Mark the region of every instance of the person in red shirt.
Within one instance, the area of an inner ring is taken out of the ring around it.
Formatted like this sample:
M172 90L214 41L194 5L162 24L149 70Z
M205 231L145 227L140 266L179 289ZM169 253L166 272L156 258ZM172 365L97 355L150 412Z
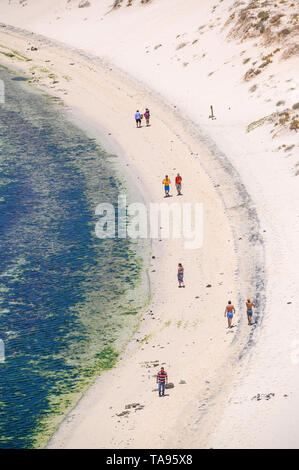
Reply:
M182 178L179 173L178 173L175 179L175 182L178 195L181 195L181 186Z
M162 369L158 372L157 376L156 381L158 384L159 396L164 396L165 394L165 382L168 383L168 377L166 372L163 367L160 368Z

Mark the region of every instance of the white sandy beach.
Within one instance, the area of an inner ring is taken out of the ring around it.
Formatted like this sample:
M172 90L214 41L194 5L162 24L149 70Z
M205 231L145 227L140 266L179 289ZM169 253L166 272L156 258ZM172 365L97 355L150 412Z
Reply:
M49 444L50 448L224 448L299 447L299 394L298 271L299 198L298 183L298 132L289 129L289 120L275 127L277 110L289 110L290 120L296 117L293 107L299 101L295 72L298 61L295 54L286 59L282 56L292 45L294 31L283 44L261 44L261 37L229 38L226 20L240 6L229 0L213 8L212 2L189 0L154 0L145 6L134 0L131 7L122 6L110 12L112 1L91 1L89 7L78 8L79 1L10 2L1 0L1 22L35 33L31 35L8 27L0 27L0 52L16 51L33 60L26 61L16 54L12 57L0 54L0 63L26 71L32 78L33 84L60 97L85 127L99 128L99 141L119 155L147 202L162 202L163 196L162 179L167 172L173 181L177 171L183 176L183 202L202 202L204 210L204 244L199 250L185 250L183 240L153 240L150 274L153 301L141 317L140 326L114 369L100 376L62 423ZM163 399L158 399L154 377L161 363L165 367L174 386ZM135 129L134 114L136 109L144 110L147 105L151 111L151 128ZM235 328L227 331L223 311L228 298L236 305ZM254 327L248 327L244 302L247 296L258 300ZM249 60L266 63L250 81L243 79L250 66ZM186 289L177 289L176 272L179 260L184 264ZM66 45L44 40L34 34L41 34ZM217 120L208 119L212 103ZM178 200L172 184L172 197L166 203ZM272 13L274 2L269 2L268 9ZM126 409L132 402L140 406ZM270 115L272 119L256 122ZM265 57L271 53L270 63Z

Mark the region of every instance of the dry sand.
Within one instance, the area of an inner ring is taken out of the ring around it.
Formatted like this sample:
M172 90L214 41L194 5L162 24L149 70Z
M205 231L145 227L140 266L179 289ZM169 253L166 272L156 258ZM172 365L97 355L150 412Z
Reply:
M181 240L153 241L150 275L153 296L151 305L142 318L140 327L116 367L99 378L64 421L50 443L50 447L158 448L223 447L298 447L298 402L299 398L297 292L298 268L294 262L298 254L298 191L296 177L296 135L283 128L273 142L270 122L247 133L247 125L273 112L273 102L281 98L291 107L296 101L291 66L295 59L271 64L272 78L263 72L254 82L258 89L259 97L248 93L249 85L240 81L244 71L243 57L266 52L252 43L225 42L220 22L217 29L199 37L200 57L207 60L197 60L190 52L197 19L191 14L196 2L192 0L188 11L181 0L175 0L175 8L169 9L169 0L146 5L146 10L135 6L105 15L109 2L94 3L90 9L77 9L60 2L46 2L42 10L7 6L2 21L53 37L86 50L86 54L7 28L0 29L0 44L21 52L33 60L29 62L1 57L1 62L33 71L36 83L61 97L69 107L79 110L83 126L90 119L99 129L100 140L123 156L147 201L160 202L163 198L161 179L168 172L173 180L177 170L183 175L184 202L202 202L204 207L204 244L200 250L185 250ZM163 400L157 397L154 374L162 363L175 386ZM152 112L151 127L136 130L133 115L135 109L148 106ZM248 295L257 300L256 325L248 328L243 301ZM223 311L229 296L237 307L234 330L227 331ZM178 290L176 280L176 267L179 260L185 267L186 288ZM207 24L212 14L208 2L203 2L200 12ZM217 120L208 120L209 105L215 103ZM47 66L57 77L55 84L42 69ZM189 43L180 48L176 49L178 41ZM131 403L138 403L138 407L125 409ZM39 51L27 50L33 44Z

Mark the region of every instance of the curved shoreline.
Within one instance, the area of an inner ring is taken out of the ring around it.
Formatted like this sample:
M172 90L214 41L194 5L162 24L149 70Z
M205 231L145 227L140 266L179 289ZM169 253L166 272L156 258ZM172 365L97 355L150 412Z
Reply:
M152 108L156 106L166 110L162 115L161 123L168 129L171 134L177 137L177 141L186 148L185 153L200 154L200 159L195 158L193 163L190 159L185 158L185 163L186 167L183 171L184 175L192 164L196 161L208 176L204 178L203 184L207 192L218 192L218 198L221 198L221 205L224 210L225 217L229 219L226 229L226 235L231 229L234 235L234 248L229 248L231 255L236 257L237 262L235 275L235 285L237 280L243 291L247 283L249 276L252 280L258 272L259 278L255 298L260 294L261 300L263 300L264 288L261 281L264 270L264 257L262 240L259 234L259 223L254 209L247 209L247 205L251 203L250 198L245 189L235 170L225 155L221 154L209 140L194 126L171 111L168 104L162 103L160 98L145 87L131 78L126 76L127 91L133 89L139 93L141 88L141 93L151 96ZM233 335L234 339L231 343L234 347L234 352L228 349L225 350L228 358L238 350L240 360L248 347L252 344L255 328L248 334L241 330L245 323L239 320L238 327L238 334ZM124 72L119 70L115 67L89 54L83 53L83 60L88 61L93 60L99 62L102 69L102 74L107 73L107 67L113 67L112 75L114 81L123 84ZM65 433L60 427L50 443L50 447L69 445L70 443L67 436L71 429L65 429ZM45 42L53 48L53 44L65 53L76 57L77 52L72 48L62 45L56 41L45 39L40 35L36 36L28 32L26 36L34 37L40 41ZM252 245L250 249L250 253L246 255L246 251L248 247L247 242L240 244L239 238L246 236L248 217L253 222L254 230L250 233L249 244L251 239ZM254 267L250 266L244 266L241 262L242 252L246 261L248 256L252 257L253 250L257 251L256 259L259 261ZM76 407L67 416L61 426L68 427L68 420L74 416L79 416L78 425L81 418L78 414L79 402ZM209 395L217 397L218 402L222 402L222 397L223 393L219 391L219 384L215 378L215 385L213 391ZM9 26L9 31L18 35L24 35L24 31ZM230 377L221 377L223 389L227 389ZM211 414L215 414L215 407L205 415L205 421L210 418ZM132 341L128 347L128 351L134 351L135 345ZM235 186L235 191L231 195L231 177ZM217 366L221 369L223 361L218 358ZM238 296L240 304L240 292L238 287L234 295ZM217 183L225 186L223 191L217 187ZM84 401L89 399L84 397L80 401L80 407ZM205 147L208 147L208 151L202 151L203 143ZM202 441L200 445L205 442L206 436L202 436ZM156 191L152 200L157 200L157 193ZM156 251L158 243L154 242L154 249ZM227 244L222 239L223 249ZM227 281L227 286L233 281L231 279ZM262 311L260 314L260 323L262 320ZM126 351L124 361L129 354ZM211 425L206 423L206 430ZM216 213L220 214L218 205ZM136 440L131 444L136 446ZM83 51L79 51L80 58ZM185 129L187 123L188 126L187 132ZM242 204L240 204L240 196L242 199ZM170 119L170 113L174 114ZM266 303L263 301L263 309ZM154 184L152 178L150 183ZM62 441L59 436L62 434ZM203 296L203 286L201 294ZM213 299L217 306L217 301ZM85 407L85 411L90 409ZM202 174L199 178L203 178ZM198 180L202 183L202 179ZM239 279L243 279L241 283ZM110 382L107 378L106 382ZM191 436L195 439L195 435Z

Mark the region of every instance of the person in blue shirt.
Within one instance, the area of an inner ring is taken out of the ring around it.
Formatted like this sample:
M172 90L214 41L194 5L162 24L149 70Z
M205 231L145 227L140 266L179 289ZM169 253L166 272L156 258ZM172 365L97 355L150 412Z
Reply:
M138 109L135 114L136 127L141 127L141 115Z

